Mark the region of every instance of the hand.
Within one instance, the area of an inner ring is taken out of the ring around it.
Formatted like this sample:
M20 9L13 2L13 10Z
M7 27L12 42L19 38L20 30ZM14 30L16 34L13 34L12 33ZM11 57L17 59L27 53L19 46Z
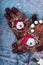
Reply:
M24 34L31 24L31 20L27 18L24 14L17 9L18 8L13 7L12 9L6 8L5 12L6 11L5 17L9 20L8 23L12 30L13 30L14 34L16 34L17 38L19 39L23 37L24 35Z
M26 46L27 45L22 44L22 42L23 38L21 39L15 43L12 44L12 48L13 48L12 52L14 53L21 54L29 51Z
M38 46L43 45L43 20L36 20L36 22L35 20L33 24L31 24L30 29L30 31L33 30L32 33L35 34L36 38L37 37L39 43Z
M15 43L12 44L12 48L13 48L12 52L14 53L18 53L19 54L27 52L31 52L31 50L33 50L32 52L34 52L34 49L35 49L37 45L36 41L37 41L35 37L34 36L34 35L27 33L29 34L27 34L22 38Z
M18 53L18 54L25 53L25 52L31 52L34 53L38 51L43 51L43 23L41 23L39 22L39 23L34 21L37 20L35 17L32 17L36 19L33 20L34 23L33 24L35 25L35 28L32 27L32 28L30 28L31 26L29 28L27 28L27 33L24 34L27 35L29 29L29 33L31 30L33 28L34 29L34 32L30 32L34 34L35 33L35 36L37 36L39 40L38 42L39 44L35 44L35 46L33 45L33 47L30 46L28 45L24 45L24 42L22 42L24 37L23 35L23 38L16 42L16 43L12 44L13 50L12 50L13 53ZM32 23L31 23L32 24ZM38 24L37 23L38 23ZM24 39L25 40L25 39ZM33 43L34 44L34 43ZM33 49L34 48L34 49Z

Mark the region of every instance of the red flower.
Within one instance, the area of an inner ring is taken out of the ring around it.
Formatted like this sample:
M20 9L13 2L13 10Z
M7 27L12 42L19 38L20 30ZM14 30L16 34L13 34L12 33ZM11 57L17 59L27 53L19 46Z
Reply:
M36 41L35 37L31 34L26 34L28 35L24 36L22 43L29 46L30 47L32 47L36 45Z
M13 27L14 27L19 30L25 30L25 25L24 20L15 20L14 23Z

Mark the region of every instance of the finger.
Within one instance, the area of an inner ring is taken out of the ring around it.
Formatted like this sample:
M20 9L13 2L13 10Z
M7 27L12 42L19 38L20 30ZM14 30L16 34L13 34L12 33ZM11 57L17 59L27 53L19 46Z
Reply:
M24 49L24 45L22 43L19 47L18 45L18 49L19 51Z
M14 7L13 6L12 11L17 15L18 12L21 12L16 8Z
M17 43L16 42L12 44L13 49L15 47L17 47Z
M9 20L12 18L7 14L3 15Z
M21 39L17 41L17 45L19 46L23 44L22 42L23 38L21 38Z
M22 43L22 39L20 39L20 40L12 44L12 46L13 48L18 47L18 50L20 50L24 48L24 45Z
M19 18L20 19L25 20L26 23L29 24L29 22L33 22L27 18L24 14L17 9L18 8L13 7L12 10Z
M28 52L26 48L25 50L22 50L18 52L18 54L22 54Z
M16 45L18 47L22 45L22 42L23 38L14 43L12 45L13 49Z
M10 9L8 8L6 8L5 11L10 15L12 13Z
M19 48L15 46L12 51L14 53L22 52L21 51L21 49L17 49Z
M26 52L23 52L22 50L18 52L18 54L22 54Z
M13 53L22 54L23 53L22 49L21 51L18 51L18 49L14 49L16 50L12 50Z
M8 24L10 28L12 28L12 24L9 20Z
M21 42L17 43L19 42L16 42L12 44L12 48L17 47L18 47L19 50L22 46L20 45L22 45Z
M16 48L11 51L14 53L18 53L18 49Z
M18 8L13 7L12 10L15 14L24 20L27 18L24 14L17 9Z
M22 51L22 49L15 46L12 51L14 53L18 53Z
M15 51L16 47L19 51L22 50L22 46L23 45L19 46L15 43L11 45L13 46L12 47Z
M33 14L32 17L32 22L35 23L33 22L37 20L37 14Z
M30 51L26 49L25 45L22 44L22 45L17 48L13 49L13 51L11 52L19 54L25 53Z
M19 54L29 52L29 51L26 47L26 46L22 44L22 45L18 47L19 52L17 53Z
M13 6L12 10L17 16L17 12L20 11L16 8L14 7Z
M5 11L9 14L11 18L14 18L16 15L8 8L6 8Z
M13 49L12 52L15 53L20 54L28 52L27 50L22 51L24 50Z

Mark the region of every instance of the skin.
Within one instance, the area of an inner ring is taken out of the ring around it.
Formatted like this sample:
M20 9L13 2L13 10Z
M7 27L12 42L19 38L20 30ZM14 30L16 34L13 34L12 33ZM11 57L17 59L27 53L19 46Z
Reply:
M29 30L29 27L31 24L32 23L31 20L28 19L28 21L25 21L25 20L27 17L17 9L13 7L11 10L8 8L5 9L6 12L5 17L9 20L8 24L11 28L14 33L15 35L16 33L17 39L23 38L22 37L24 36L24 32L25 34L28 28ZM22 21L23 19L25 24L26 25L25 30L20 32L19 30L12 29L12 22L11 24L12 20L14 23L14 18L17 18L15 17L20 17ZM19 13L19 14L18 15L18 13Z
M39 39L39 44L42 44L43 46L43 23L41 24L36 25L35 30L35 32Z
M39 24L35 26L35 31L36 35L40 38L43 38L43 23L41 24Z
M42 33L43 35L42 27L43 25L41 25L41 28L39 27L41 29L40 31L39 29L40 35L38 32L38 30L37 31L36 29L38 29L38 27L38 25L35 29L35 30L37 35L38 35L40 42L39 40L39 44L42 44L40 46L35 48L35 49L30 50L29 46L27 46L23 44L22 43L23 37L27 34L29 34L26 32L29 32L29 28L33 21L33 24L35 20L37 20L36 14L35 13L32 17L32 22L29 18L28 21L26 21L25 20L27 17L16 8L14 7L11 9L7 8L5 9L6 13L5 16L8 20L8 24L14 33L15 34L16 34L18 41L12 44L12 52L14 53L21 54L26 52L30 52L35 53L36 51L40 51L40 48L42 52L43 48L42 46L43 44L43 38ZM12 29L12 22L11 24L12 20L14 23L14 18L17 18L15 17L20 17L23 21L24 19L26 26L25 31L20 32L16 31L18 30Z

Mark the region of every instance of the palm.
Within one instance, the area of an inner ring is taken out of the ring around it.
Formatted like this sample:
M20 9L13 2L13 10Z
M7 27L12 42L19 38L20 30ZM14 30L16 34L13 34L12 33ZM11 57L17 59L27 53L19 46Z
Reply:
M8 8L6 8L6 15L5 13L6 18L10 21L8 23L12 30L13 30L14 34L16 34L16 35L18 39L23 37L25 32L27 29L27 27L28 29L31 24L31 20L28 19L24 14L20 12L17 8L13 7L11 10Z

